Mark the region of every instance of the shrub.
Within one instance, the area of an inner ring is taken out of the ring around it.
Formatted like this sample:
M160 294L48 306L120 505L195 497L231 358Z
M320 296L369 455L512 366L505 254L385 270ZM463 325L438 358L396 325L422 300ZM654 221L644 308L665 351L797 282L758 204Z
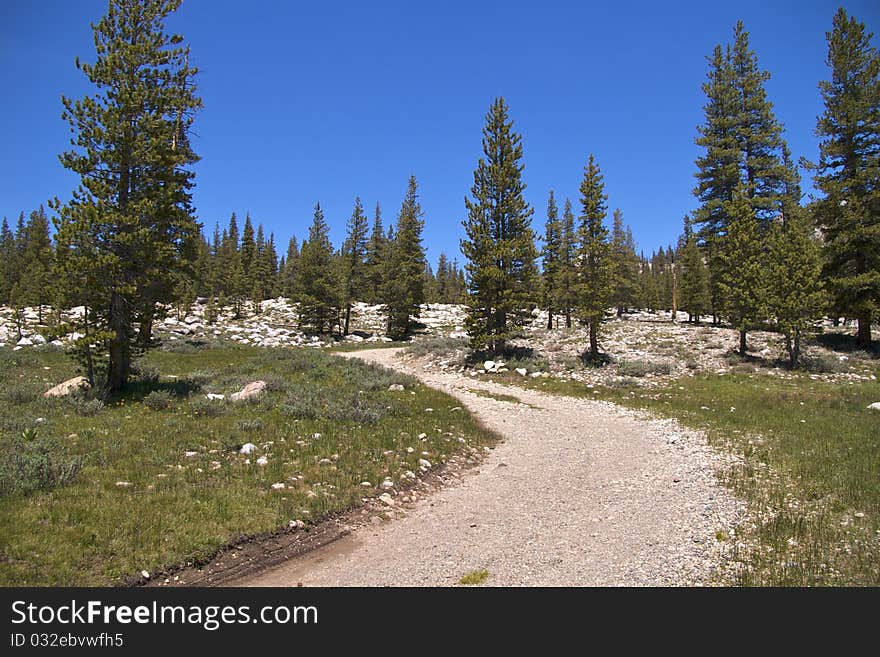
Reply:
M415 341L406 347L406 352L418 357L430 355L439 356L444 356L451 355L459 351L464 351L468 348L465 340L460 338L455 338L436 336L425 340Z
M143 402L146 406L152 410L157 411L169 409L172 405L172 397L167 391L161 390L156 390L151 392L144 397Z
M78 394L71 394L66 397L68 403L76 414L83 416L93 416L98 414L104 407L104 402L96 398L91 398L84 394L80 393Z
M82 457L71 456L64 447L54 440L37 436L35 431L29 431L3 441L3 446L0 450L0 496L39 490L46 490L72 482L82 468L83 462Z
M5 402L17 405L31 403L40 397L41 392L36 386L24 383L16 383L11 385L3 391L2 398Z
M842 362L836 357L820 354L812 356L802 356L800 360L800 365L804 370L814 373L839 373L848 371L849 367L846 362Z
M237 425L239 430L247 432L256 431L262 429L264 425L262 420L258 418L254 419L247 419L238 421Z
M216 417L224 414L227 410L227 406L224 400L211 400L203 397L192 401L190 407L194 414L199 416Z
M208 368L206 369L194 370L186 376L186 380L192 383L193 386L197 388L201 388L215 380L218 376L218 371Z
M638 377L643 377L649 374L668 375L671 371L671 367L669 363L655 363L647 361L621 361L618 365L618 372L621 376Z
M276 374L269 373L261 377L266 383L266 390L269 392L283 392L287 387L287 383L284 378Z
M132 367L132 374L136 377L138 381L148 384L154 384L159 381L160 373L159 369L156 367L145 365L139 363Z

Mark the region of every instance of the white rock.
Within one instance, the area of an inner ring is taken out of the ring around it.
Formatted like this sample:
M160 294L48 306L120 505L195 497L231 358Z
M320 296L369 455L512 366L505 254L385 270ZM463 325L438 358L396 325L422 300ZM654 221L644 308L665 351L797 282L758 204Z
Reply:
M262 466L266 466L268 464L268 460L265 456L261 456L256 460L256 464L262 467Z
M30 339L27 337L22 337L16 344L16 345L21 347L26 346L33 346L34 342Z
M35 344L39 345L40 344L45 344L46 340L43 336L39 334L35 334L31 338Z
M149 579L150 577L150 573L146 570L142 570L141 573L142 577L146 579Z
M430 469L431 467L431 463L425 459L419 459L417 464L421 467L419 468Z
M230 400L234 402L248 399L256 397L265 392L267 386L266 381L258 380L247 384L246 384L242 390L231 395L230 396Z
M91 387L87 379L82 376L78 376L63 382L46 391L43 397L59 397L68 395L74 391L88 389Z
M483 363L483 366L484 370L488 371L492 370L496 367L496 363L492 360L488 360Z
M388 391L402 391L404 390L404 386L400 384L393 384L389 386Z
M867 407L870 410L880 411L880 402L876 402L871 404Z
M394 487L393 481L389 479L385 479L380 485L380 487L384 490L388 490Z
M530 375L531 378L538 378L542 376L542 372L536 371L537 372L532 372Z
M222 400L226 399L224 394L212 393L207 393L205 397L209 400Z
M186 451L183 455L187 458L192 458L198 456L199 452L195 451Z
M251 454L256 450L256 446L252 443L247 442L241 447L239 451L242 454Z
M372 487L372 483L368 481L362 481L360 485L363 487L367 488L371 488Z
M382 493L378 499L388 506L395 506L395 502L389 493Z
M117 487L126 488L124 487L129 487L132 485L131 482L123 481L118 481L114 483Z
M526 376L528 372L526 368L516 368L515 371L522 376Z
M279 482L277 483L273 483L270 487L274 490L278 490L286 488L286 484Z

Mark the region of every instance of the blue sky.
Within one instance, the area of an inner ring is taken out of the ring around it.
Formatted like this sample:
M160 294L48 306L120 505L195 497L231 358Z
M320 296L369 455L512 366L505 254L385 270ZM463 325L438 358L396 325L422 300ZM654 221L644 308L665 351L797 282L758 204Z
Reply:
M795 157L816 158L815 117L823 110L816 83L827 76L825 33L840 2L804 1L674 2L337 2L186 0L168 24L192 45L192 62L202 69L197 83L206 108L196 118L197 184L193 200L209 235L216 220L225 225L232 211L263 223L284 249L291 233L303 238L319 200L338 245L356 196L360 196L371 218L376 201L381 204L386 225L397 215L410 173L418 177L425 222L424 239L432 263L442 251L457 257L465 202L478 156L484 116L494 96L504 95L524 143L526 197L536 209L532 226L541 234L548 190L577 204L577 190L588 154L594 153L604 174L611 208L620 207L641 249L647 251L676 240L683 215L696 207L693 195L696 126L701 123L706 60L715 44L730 42L736 19L743 19L761 66L773 75L766 87ZM0 163L0 214L12 219L53 197L68 198L78 179L62 168L56 155L68 147L68 126L61 119L61 93L77 98L90 91L73 58L95 59L91 28L106 10L106 0L0 1L0 76L5 91L0 113L4 157ZM880 32L880 5L874 0L851 0L841 4L873 32Z

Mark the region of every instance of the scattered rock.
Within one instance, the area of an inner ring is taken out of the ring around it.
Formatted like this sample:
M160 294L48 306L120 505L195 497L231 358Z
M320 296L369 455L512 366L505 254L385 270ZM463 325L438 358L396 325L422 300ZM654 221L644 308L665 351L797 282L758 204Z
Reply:
M388 391L393 391L391 392L400 391L404 391L404 386L400 384L393 384L389 386Z
M426 470L431 468L431 463L425 459L419 459L418 464L421 468L426 469Z
M239 453L244 454L251 454L256 450L256 446L252 443L246 443L240 448Z
M224 394L212 393L207 393L205 397L209 400L225 400L225 396Z
M528 372L526 368L516 368L515 371L519 374L524 377L526 376Z
M130 487L133 483L126 481L119 481L115 482L116 487L125 488Z
M378 499L388 506L395 507L395 502L389 493L382 493Z
M268 463L268 459L264 456L260 456L256 461L257 465L262 467L267 465Z
M63 382L46 391L43 397L57 397L66 396L78 390L86 390L91 387L87 379L82 376L78 376Z
M485 371L489 371L493 370L496 366L495 362L491 360L488 360L483 362L483 367Z
M880 411L880 402L875 402L866 407L870 410Z
M280 490L286 488L286 484L285 484L281 482L279 482L271 484L271 488L274 490Z
M22 337L16 344L16 346L22 347L27 346L33 346L34 342L30 339L27 337Z

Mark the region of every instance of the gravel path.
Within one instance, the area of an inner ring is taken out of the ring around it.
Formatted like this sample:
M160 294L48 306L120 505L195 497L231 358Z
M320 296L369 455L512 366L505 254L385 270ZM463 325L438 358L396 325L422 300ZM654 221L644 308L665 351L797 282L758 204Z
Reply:
M423 497L391 522L360 527L347 537L241 583L259 586L308 585L330 586L423 585L455 585L464 574L485 568L488 573L487 585L593 586L696 585L709 583L723 561L729 541L716 540L716 532L732 533L743 507L717 481L714 472L729 461L708 447L702 435L681 429L674 421L650 419L608 403L549 395L405 364L395 357L398 350L383 349L351 353L358 357L416 375L427 384L456 396L487 426L505 437L478 467L464 472L459 484ZM499 401L474 393L473 389L514 396L522 402Z

